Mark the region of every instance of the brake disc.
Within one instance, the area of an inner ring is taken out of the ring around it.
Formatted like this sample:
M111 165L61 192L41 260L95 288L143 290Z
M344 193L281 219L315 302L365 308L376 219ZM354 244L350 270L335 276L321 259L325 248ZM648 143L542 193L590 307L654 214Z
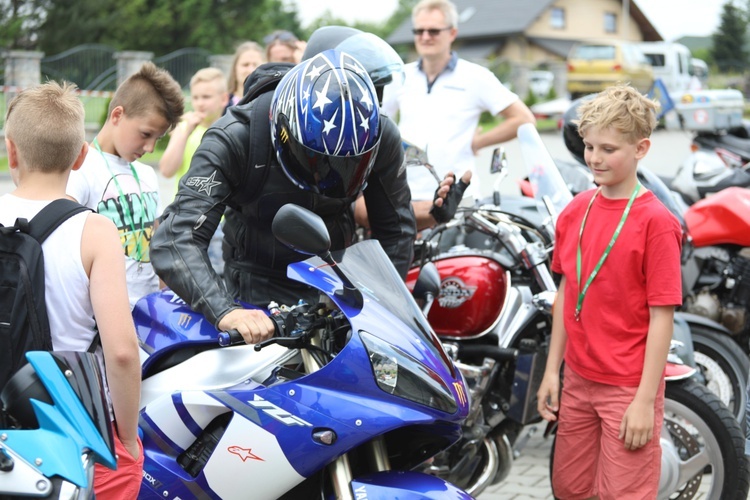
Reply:
M699 443L694 436L678 423L671 420L665 419L667 429L678 453L680 460L684 461L700 453ZM704 472L702 471L689 479L677 497L670 497L670 500L688 500L695 497L702 480Z

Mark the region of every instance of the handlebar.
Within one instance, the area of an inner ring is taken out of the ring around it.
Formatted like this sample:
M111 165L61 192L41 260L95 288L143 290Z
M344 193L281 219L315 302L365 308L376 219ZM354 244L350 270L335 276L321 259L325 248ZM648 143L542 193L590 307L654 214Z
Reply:
M228 330L230 331L220 332L218 336L218 344L222 347L245 344L244 337L236 330ZM280 312L268 316L274 324L274 338L279 337L288 337L286 318L289 313L284 313Z

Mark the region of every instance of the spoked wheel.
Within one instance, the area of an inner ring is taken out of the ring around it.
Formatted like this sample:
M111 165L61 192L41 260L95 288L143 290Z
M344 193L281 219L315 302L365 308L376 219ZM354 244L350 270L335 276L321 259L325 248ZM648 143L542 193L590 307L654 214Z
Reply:
M672 499L686 500L696 498L716 499L746 499L750 482L747 460L744 454L744 436L733 414L706 387L691 380L668 382L666 387L664 423L661 434L662 460L659 495L659 500Z
M697 367L704 377L706 386L727 406L741 425L744 423L747 398L748 373L750 369L750 359L731 338L726 335L703 328L698 325L690 325L694 349L694 357Z

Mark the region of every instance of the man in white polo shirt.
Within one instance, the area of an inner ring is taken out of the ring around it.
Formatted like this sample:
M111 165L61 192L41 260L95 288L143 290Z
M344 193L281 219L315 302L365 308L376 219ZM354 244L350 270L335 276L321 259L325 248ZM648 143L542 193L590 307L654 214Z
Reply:
M461 173L474 171L474 156L480 149L516 138L517 127L524 123L536 123L533 114L517 95L510 91L486 68L459 58L451 46L457 35L457 10L450 0L421 0L411 12L416 49L421 59L406 65L403 84L396 83L386 86L382 106L385 113L395 118L398 112L398 122L403 139L425 150L440 179L450 172ZM434 177L425 169L408 169L413 204L418 221L429 215L438 184ZM482 133L477 129L480 116L484 110L504 118L496 127ZM467 189L466 195L478 196L476 183Z

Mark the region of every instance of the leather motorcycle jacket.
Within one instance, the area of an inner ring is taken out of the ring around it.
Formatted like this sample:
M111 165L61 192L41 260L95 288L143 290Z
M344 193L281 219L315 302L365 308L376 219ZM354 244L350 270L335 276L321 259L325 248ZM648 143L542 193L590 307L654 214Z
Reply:
M176 199L165 210L160 224L153 236L150 249L151 261L158 275L174 292L215 325L231 310L241 307L235 299L259 305L273 301L294 305L300 297L309 301L310 289L286 278L286 265L304 258L278 242L271 233L272 219L284 203L295 203L320 215L331 233L331 250L343 249L351 244L354 236L353 199L334 199L299 189L287 178L272 151L267 113L261 112L271 96L263 95L248 104L232 107L205 134L192 160L190 168L180 181ZM380 115L381 136L379 151L363 192L373 238L378 239L401 276L405 277L412 259L416 227L403 160L400 133L390 118ZM223 251L225 262L225 283L214 271L207 254L208 244L221 219L225 215ZM256 106L261 115L267 139L263 144L252 144L253 110Z

